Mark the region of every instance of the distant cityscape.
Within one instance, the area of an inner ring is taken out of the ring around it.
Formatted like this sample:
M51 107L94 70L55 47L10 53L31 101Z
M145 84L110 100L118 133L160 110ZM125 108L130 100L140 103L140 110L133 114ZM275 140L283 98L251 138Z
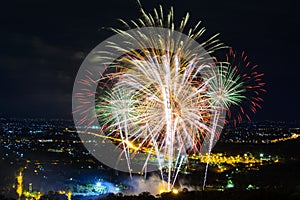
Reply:
M132 182L127 173L114 170L101 163L92 156L90 152L86 150L74 127L72 120L55 119L51 120L41 119L22 119L0 118L0 163L0 196L25 199L46 199L52 196L58 199L94 199L111 194L133 194L139 191L138 184ZM293 187L295 177L285 184L285 177L280 177L279 170L281 174L287 171L297 173L300 159L297 153L299 144L300 128L299 123L264 121L262 122L245 122L236 126L228 125L224 128L219 141L210 156L193 154L189 155L189 162L184 162L176 188L180 191L184 189L197 190L201 187L205 165L208 161L209 167L207 190L220 192L233 189L248 190L283 188ZM141 173L135 177L140 181L147 181L147 177L158 176L158 172L153 172L146 176Z
M297 122L291 123L283 122L265 121L262 122L245 122L240 124L239 123L237 127L232 125L232 124L225 127L221 136L220 141L227 143L238 143L259 144L264 144L275 143L283 141L297 139L299 136L300 130L300 126Z

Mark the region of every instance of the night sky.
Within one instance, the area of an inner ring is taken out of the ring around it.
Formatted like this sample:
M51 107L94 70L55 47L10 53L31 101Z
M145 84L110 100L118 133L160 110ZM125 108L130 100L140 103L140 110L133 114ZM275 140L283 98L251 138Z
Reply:
M9 1L1 2L0 9L0 20L1 24L0 33L0 82L1 94L0 103L1 107L0 116L9 117L19 117L71 118L71 98L73 83L77 72L85 56L97 45L113 33L102 27L122 27L116 19L121 18L127 20L140 17L136 0L87 1L43 1L38 1ZM239 51L244 50L253 64L258 64L265 75L268 93L264 96L263 109L259 111L253 120L280 120L289 121L300 120L299 113L300 96L299 92L300 70L299 62L300 10L299 1L295 0L273 1L252 1L231 0L223 1L199 0L195 1L181 0L174 1L160 0L140 0L145 10L150 12L161 3L167 9L173 4L176 18L181 19L187 11L191 14L189 26L193 26L199 19L207 29L205 36L211 36L217 33L221 33L220 38L224 43Z

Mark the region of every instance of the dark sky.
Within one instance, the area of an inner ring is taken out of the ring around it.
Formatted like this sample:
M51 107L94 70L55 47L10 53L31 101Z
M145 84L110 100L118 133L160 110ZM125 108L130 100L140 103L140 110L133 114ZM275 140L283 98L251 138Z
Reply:
M101 27L121 27L116 19L121 18L126 20L139 18L138 6L135 0L87 1L30 1L9 1L1 2L0 11L0 21L1 25L0 38L0 82L1 94L0 103L1 107L0 116L17 117L64 117L71 118L71 96L74 79L84 57L98 44L113 34ZM166 9L173 5L177 19L181 19L188 10L191 15L190 26L200 19L207 30L206 35L210 36L216 33L221 33L220 37L224 43L231 46L240 51L245 50L252 63L259 64L264 73L268 92L265 96L263 107L254 118L254 120L300 120L298 113L300 112L299 76L300 72L299 59L299 49L300 23L299 4L297 0L273 1L253 1L229 0L225 1L201 0L196 1L180 0L174 1L160 0L141 0L144 8L150 12L161 3Z

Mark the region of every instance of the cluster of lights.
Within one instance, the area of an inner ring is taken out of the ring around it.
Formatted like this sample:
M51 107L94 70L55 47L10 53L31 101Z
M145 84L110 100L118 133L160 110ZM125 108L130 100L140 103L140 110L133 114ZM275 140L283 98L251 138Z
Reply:
M264 154L262 153L259 154L259 158L254 157L251 153L245 154L244 155L244 156L237 155L235 156L228 156L224 155L221 153L216 153L218 154L202 155L198 156L194 154L190 156L190 159L194 160L198 160L202 163L219 164L228 164L232 165L239 164L251 164L260 163L264 160L265 161L272 161L276 162L276 159L278 162L278 158L277 158L274 160L273 161L271 156L264 158Z

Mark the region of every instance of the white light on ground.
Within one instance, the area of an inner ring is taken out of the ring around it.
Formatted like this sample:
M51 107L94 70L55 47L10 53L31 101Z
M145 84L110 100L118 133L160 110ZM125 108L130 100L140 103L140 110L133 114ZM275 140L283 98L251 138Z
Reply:
M101 182L97 182L96 185L97 187L101 187Z
M260 153L260 157L263 157L265 155L262 153Z

